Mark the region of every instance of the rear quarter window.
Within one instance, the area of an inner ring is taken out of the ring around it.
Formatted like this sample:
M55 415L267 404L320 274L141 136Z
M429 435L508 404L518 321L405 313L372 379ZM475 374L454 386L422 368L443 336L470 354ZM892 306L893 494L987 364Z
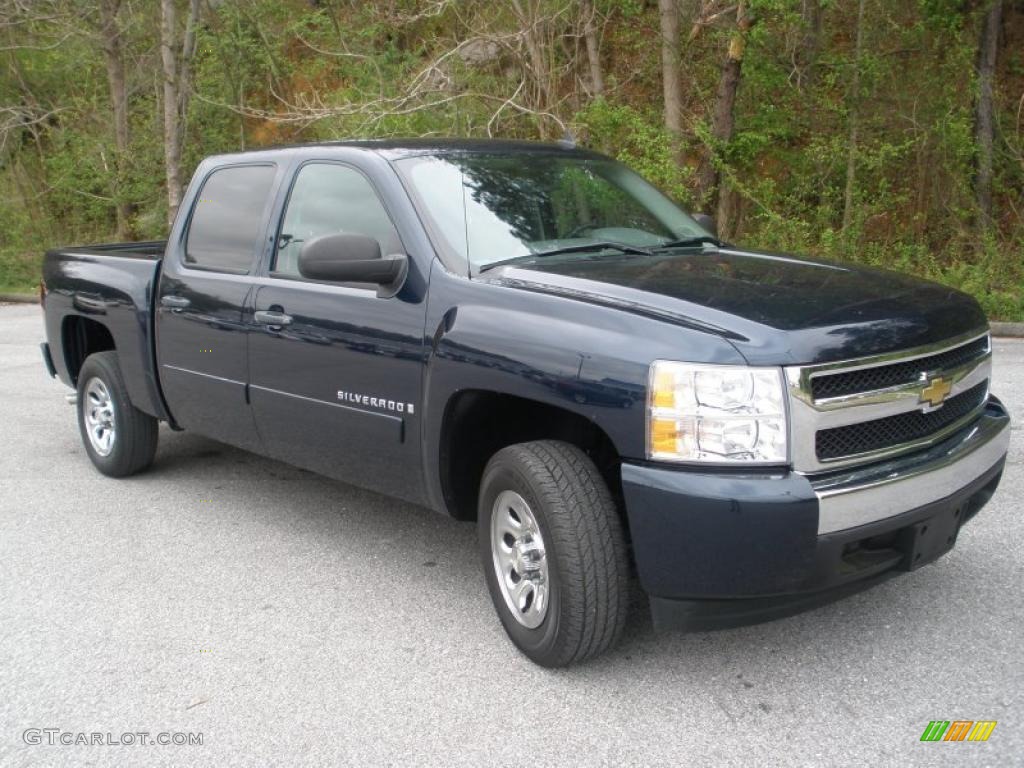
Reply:
M186 265L209 270L246 273L251 269L260 237L264 213L277 170L272 164L221 168L208 175L195 202L186 242L184 261Z

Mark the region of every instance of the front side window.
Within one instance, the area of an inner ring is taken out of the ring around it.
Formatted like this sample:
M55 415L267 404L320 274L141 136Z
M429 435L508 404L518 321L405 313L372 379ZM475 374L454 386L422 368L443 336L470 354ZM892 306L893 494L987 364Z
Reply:
M186 265L217 271L246 273L251 268L264 221L263 216L276 172L275 166L237 166L215 170L205 181L195 204L186 241L185 260Z
M328 163L310 163L301 168L290 195L280 232L273 273L280 276L299 277L298 258L304 243L324 235L344 233L360 234L374 238L380 244L381 254L385 256L403 252L401 242L387 211L370 183L362 173L350 167Z
M637 248L654 248L680 239L709 236L692 218L635 173L617 162L592 156L513 153L505 155L466 152L405 159L397 164L422 202L426 214L450 249L477 269L493 263L566 248L585 249L587 244L616 243Z

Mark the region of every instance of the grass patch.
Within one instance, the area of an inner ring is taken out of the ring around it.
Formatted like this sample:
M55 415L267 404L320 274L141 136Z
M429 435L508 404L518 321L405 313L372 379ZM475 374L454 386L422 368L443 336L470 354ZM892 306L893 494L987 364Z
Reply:
M38 287L41 277L42 254L36 253L27 253L22 250L8 249L0 249L0 293L21 293L34 294L38 291Z

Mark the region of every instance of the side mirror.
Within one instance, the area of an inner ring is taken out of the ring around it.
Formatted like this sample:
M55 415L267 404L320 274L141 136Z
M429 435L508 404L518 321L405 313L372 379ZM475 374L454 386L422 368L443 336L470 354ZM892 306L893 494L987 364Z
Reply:
M701 227L717 238L718 236L717 226L713 217L704 213L694 213L691 216Z
M301 276L309 279L333 282L364 283L379 285L378 296L387 297L395 294L400 287L407 271L408 259L404 253L382 257L378 241L365 235L349 233L341 233L320 236L305 243L298 257L298 269Z

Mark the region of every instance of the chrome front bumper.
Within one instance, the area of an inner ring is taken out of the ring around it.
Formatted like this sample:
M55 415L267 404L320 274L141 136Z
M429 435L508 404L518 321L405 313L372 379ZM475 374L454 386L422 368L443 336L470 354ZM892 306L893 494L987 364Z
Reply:
M948 497L984 474L1006 456L1010 437L1010 420L1000 402L992 397L977 421L943 442L913 455L811 479L811 484L819 504L818 535L826 534L876 522Z

